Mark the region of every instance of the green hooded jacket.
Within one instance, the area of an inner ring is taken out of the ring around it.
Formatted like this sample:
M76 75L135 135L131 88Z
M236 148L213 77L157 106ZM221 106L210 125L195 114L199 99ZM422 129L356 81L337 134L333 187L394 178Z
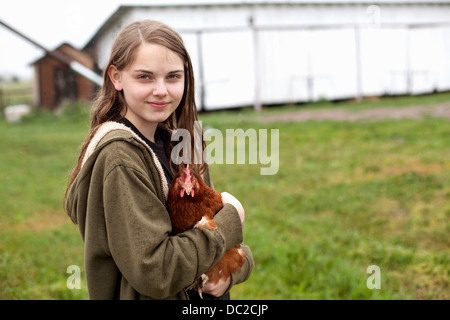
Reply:
M137 135L124 125L114 122L107 122L100 127L89 144L79 173L69 190L65 205L66 211L74 223L78 225L85 247L85 268L88 290L90 299L188 299L186 289L222 257L225 251L243 241L243 233L239 216L235 208L228 203L214 218L218 227L215 231L194 229L173 236L170 218L166 208L168 186L161 165L153 152ZM246 254L245 263L239 272L233 273L231 287L248 279L254 265L253 257L247 245L241 245ZM212 187L208 169L203 176L206 183Z

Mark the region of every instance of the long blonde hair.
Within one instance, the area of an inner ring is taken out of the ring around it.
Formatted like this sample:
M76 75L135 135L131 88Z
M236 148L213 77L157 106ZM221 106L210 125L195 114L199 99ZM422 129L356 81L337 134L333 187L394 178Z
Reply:
M122 91L117 91L109 78L107 71L112 64L121 72L133 63L137 51L141 44L146 43L157 44L165 47L179 55L184 62L185 82L184 93L181 102L173 114L159 126L170 132L178 128L187 129L194 138L194 121L198 120L197 110L195 100L195 93L193 69L190 57L179 34L163 23L151 20L144 20L129 24L118 34L112 47L110 59L104 73L104 83L93 103L93 113L89 132L81 148L81 152L76 164L69 177L69 182L66 190L65 199L71 186L81 169L83 159L89 144L101 124L110 121L120 121L126 112L127 106ZM203 161L198 165L191 161L192 165L201 173L205 171L206 165ZM170 140L166 151L169 159L173 146ZM194 139L191 139L191 155L194 156ZM205 144L202 138L202 146L205 150Z

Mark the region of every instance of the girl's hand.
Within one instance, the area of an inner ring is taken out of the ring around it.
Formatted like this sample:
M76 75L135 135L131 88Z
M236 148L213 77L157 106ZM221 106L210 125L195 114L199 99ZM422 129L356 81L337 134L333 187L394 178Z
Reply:
M223 295L229 287L231 283L231 276L224 280L220 279L218 283L216 284L212 284L208 282L206 284L203 288L202 292L217 297L219 297Z
M244 226L245 216L245 212L243 207L241 203L235 197L230 194L226 192L223 192L222 194L221 192L223 205L227 204L228 203L233 205L237 210L239 214L242 226Z

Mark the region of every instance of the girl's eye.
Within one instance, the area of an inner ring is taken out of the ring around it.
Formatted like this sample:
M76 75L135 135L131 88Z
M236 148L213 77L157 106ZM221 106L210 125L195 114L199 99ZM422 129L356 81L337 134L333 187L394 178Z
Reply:
M182 78L183 77L179 74L172 74L168 76L168 79L171 80L178 80Z
M148 75L140 75L139 74L138 79L143 80L150 80L150 76Z

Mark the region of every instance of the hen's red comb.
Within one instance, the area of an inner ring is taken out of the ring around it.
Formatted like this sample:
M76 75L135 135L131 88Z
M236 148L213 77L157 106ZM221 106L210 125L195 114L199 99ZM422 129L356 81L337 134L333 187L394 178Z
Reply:
M190 173L189 164L187 164L187 167L185 169L185 183L187 183L191 181L191 177Z

